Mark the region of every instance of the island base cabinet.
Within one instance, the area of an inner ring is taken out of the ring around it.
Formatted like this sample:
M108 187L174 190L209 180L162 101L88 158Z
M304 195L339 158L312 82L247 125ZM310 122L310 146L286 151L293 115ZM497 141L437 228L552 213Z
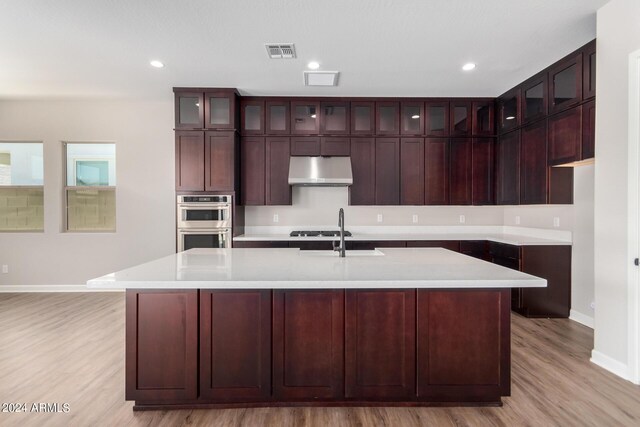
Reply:
M440 291L418 290L417 295L417 397L420 401L443 402L477 401L498 402L501 396L510 394L510 289L503 290L470 290Z
M346 290L345 335L345 365L346 398L364 401L369 400L415 400L415 290Z
M126 399L154 403L167 403L197 398L198 353L198 290L126 290Z
M344 290L275 290L273 296L274 315L273 320L273 384L274 398L280 401L302 400L311 401L319 399L339 399L343 397L344 381Z
M209 399L217 401L245 401L269 399L271 392L271 290L201 290L200 295L200 393L201 399Z

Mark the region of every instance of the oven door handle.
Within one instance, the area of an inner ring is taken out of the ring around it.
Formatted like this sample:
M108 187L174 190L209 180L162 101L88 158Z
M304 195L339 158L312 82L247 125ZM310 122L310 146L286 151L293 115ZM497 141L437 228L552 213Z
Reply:
M179 203L178 208L183 209L189 208L190 209L201 209L205 210L218 209L222 210L223 209L227 210L230 209L230 204L180 204Z

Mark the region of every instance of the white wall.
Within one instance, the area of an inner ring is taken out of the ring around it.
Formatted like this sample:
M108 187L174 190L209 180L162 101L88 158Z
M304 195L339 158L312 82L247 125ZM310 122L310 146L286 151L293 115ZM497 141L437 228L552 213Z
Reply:
M628 283L627 272L630 263L635 255L628 252L629 233L628 226L628 109L629 95L628 80L629 54L640 48L640 0L613 0L598 11L597 18L597 93L595 191L595 241L595 338L593 360L602 365L623 375L629 364L628 355Z
M9 265L9 274L0 274L0 285L21 285L82 284L88 279L172 253L175 247L174 153L173 130L173 99L169 96L166 101L156 102L128 101L0 101L0 140L27 140L44 142L45 233L0 233L0 263ZM113 233L63 233L63 185L64 181L62 141L112 141L116 143L117 161L117 231Z

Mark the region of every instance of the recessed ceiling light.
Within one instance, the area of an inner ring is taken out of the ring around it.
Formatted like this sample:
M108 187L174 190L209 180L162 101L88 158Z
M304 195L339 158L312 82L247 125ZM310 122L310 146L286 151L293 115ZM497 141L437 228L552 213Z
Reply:
M312 61L307 64L307 66L308 68L314 70L318 69L320 66L320 64L319 63L315 61Z
M512 120L516 118L513 116L509 116L505 118L507 119L505 120Z
M412 115L411 118L414 119L419 119L420 117L420 115L416 114L417 115Z
M476 64L472 63L467 63L463 65L462 69L465 71L469 71L473 70L476 66Z
M149 62L152 67L159 68L163 68L164 66L164 65L161 61L157 60L153 60Z

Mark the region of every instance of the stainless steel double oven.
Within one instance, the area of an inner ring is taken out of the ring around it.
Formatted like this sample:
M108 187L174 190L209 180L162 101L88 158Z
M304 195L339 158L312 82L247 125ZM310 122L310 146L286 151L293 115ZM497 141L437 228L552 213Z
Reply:
M194 248L226 248L231 247L232 241L232 196L228 195L178 195L177 200L177 251L179 252Z

